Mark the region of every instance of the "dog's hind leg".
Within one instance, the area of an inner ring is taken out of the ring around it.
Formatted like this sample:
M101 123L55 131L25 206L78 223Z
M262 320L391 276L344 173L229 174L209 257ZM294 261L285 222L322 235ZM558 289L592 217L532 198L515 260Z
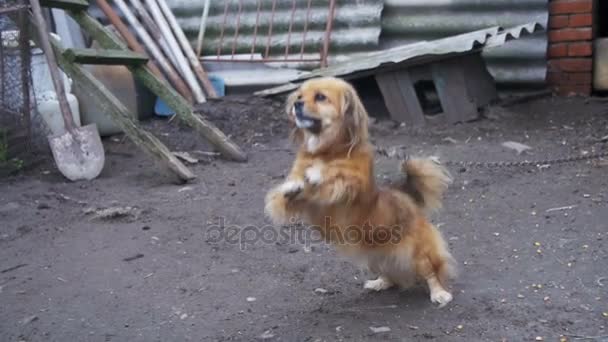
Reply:
M439 307L443 307L452 301L453 297L451 293L446 290L441 282L438 278L438 272L439 270L434 268L430 260L426 256L422 256L420 259L416 260L416 271L420 277L426 280L430 293L430 298L431 302L439 305Z

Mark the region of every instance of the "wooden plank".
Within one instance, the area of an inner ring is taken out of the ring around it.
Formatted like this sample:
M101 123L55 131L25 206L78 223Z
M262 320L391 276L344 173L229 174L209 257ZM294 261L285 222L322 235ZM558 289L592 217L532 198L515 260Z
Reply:
M475 53L458 57L459 63L464 70L466 76L467 90L469 95L477 105L479 108L487 105L498 99L498 95L495 81L487 69L485 62L480 53Z
M235 144L220 130L214 125L193 112L192 106L169 85L154 75L147 66L127 66L132 72L136 79L139 81L160 98L172 109L176 112L177 117L194 129L204 138L208 141L226 158L236 161L245 162L247 158L246 154ZM96 40L103 48L110 49L126 49L125 44L104 27L95 19L85 12L81 12L69 11L68 13L80 24L82 28Z
M435 85L443 111L449 123L466 122L478 118L479 114L477 106L470 97L467 90L467 84L463 68L459 64L457 59L450 59L431 64L431 70L433 77L433 81Z
M425 124L424 114L407 70L397 70L397 71L378 74L375 77L384 99L387 108L393 120L400 122L404 122L413 126L419 127Z
M87 70L81 65L72 63L65 58L63 54L65 50L61 46L59 42L52 36L51 41L59 65L66 74L74 80L78 87L84 88L82 94L88 94L102 112L106 113L111 116L113 120L137 146L154 159L160 167L176 181L181 183L195 178L194 174L170 152L166 146L154 136L140 127L133 119L134 115L131 115L126 107L98 80Z
M88 9L89 5L88 1L82 0L40 0L41 6L60 9L78 11L84 11Z
M70 48L65 50L64 57L69 61L73 63L86 64L113 65L141 65L147 63L148 59L146 55L128 50L115 50L117 49L110 50L106 49L102 50L89 48L83 49Z

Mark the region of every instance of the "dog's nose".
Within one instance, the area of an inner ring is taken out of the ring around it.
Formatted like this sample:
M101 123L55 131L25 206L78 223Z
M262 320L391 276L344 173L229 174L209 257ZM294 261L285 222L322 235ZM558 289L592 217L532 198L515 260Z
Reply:
M304 104L304 102L302 101L296 101L294 105L295 109L297 110L301 110L303 108Z

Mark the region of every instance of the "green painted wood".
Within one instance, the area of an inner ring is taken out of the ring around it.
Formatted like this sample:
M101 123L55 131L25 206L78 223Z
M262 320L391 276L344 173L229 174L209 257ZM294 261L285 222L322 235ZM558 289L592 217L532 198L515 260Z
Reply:
M147 63L148 59L146 55L128 50L117 50L115 49L111 50L103 49L105 50L93 49L80 49L70 48L65 51L63 55L69 61L73 63L86 64L111 65L131 65L138 66Z
M82 0L40 0L41 6L60 9L78 11L84 11L88 9L89 5L88 1Z
M179 119L194 129L204 138L208 141L225 157L234 161L245 162L247 158L246 154L221 131L214 125L193 112L192 106L168 84L154 75L146 65L139 66L127 66L131 71L137 80L147 87L151 91L165 102L170 108L174 110ZM79 23L82 28L105 49L127 49L126 45L117 37L111 32L104 27L94 18L85 12L79 11L69 11L69 13L75 21Z

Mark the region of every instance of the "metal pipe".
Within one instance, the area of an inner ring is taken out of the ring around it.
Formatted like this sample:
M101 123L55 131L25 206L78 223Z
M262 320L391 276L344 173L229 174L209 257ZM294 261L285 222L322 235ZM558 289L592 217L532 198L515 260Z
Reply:
M271 42L274 19L276 8L276 0L273 0L270 24L269 23L268 36L264 58L268 58L270 50L270 46Z
M162 36L170 47L178 61L178 65L175 66L181 71L181 73L193 94L197 103L204 103L206 100L205 96L194 75L188 67L188 62L182 53L179 45L172 33L166 18L164 18L161 10L156 1L151 0L147 2L147 7L150 11L152 16L160 29Z
M161 10L164 14L169 24L173 30L174 34L178 41L195 74L205 90L208 96L212 98L217 98L217 94L199 60L194 52L190 43L180 27L171 10L164 0L156 0ZM148 0L153 1L155 0Z
M196 52L197 58L200 58L202 51L203 42L206 28L206 21L207 21L210 4L210 0L205 0L203 11L199 28L199 33L197 39L197 50Z
M114 0L114 2L123 14L128 22L142 41L144 45L148 50L154 59L156 60L160 67L166 74L169 79L180 93L181 93L180 89L184 90L183 96L184 96L192 103L192 96L190 91L187 86L176 71L166 59L160 51L154 41L123 0ZM106 0L97 0L99 3Z
M96 0L96 2L101 11L104 13L110 22L116 29L127 44L129 48L136 52L146 54L145 49L141 45L123 22L120 17L116 14L112 8L107 2L106 0ZM156 76L165 79L161 72L155 64L151 60L146 64L150 69Z
M336 0L330 0L329 11L326 27L324 40L323 44L323 48L321 52L321 67L328 67L327 58L329 51L329 46L331 37L331 33L333 28L333 22L335 14Z

